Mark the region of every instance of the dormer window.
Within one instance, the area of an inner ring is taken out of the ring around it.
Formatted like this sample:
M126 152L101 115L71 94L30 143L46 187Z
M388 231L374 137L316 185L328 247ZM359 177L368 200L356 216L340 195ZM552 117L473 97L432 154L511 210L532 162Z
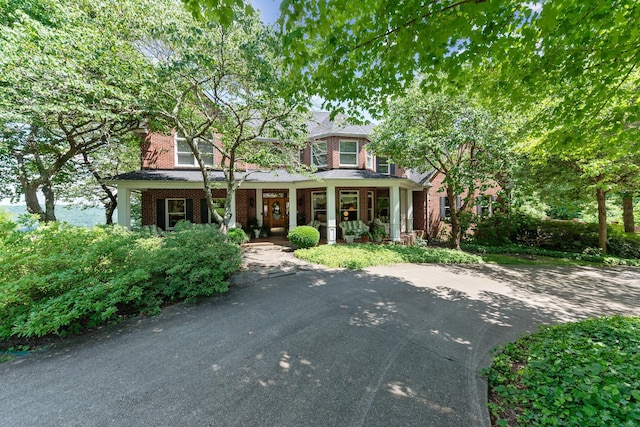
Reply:
M197 167L198 165L194 155L185 138L176 136L176 166L188 166ZM201 154L202 159L205 166L214 166L214 146L212 142L201 139L194 139L195 142Z
M358 141L339 141L339 158L340 166L347 166L358 167Z
M323 141L316 141L311 144L311 161L313 166L320 167L327 167L327 143Z

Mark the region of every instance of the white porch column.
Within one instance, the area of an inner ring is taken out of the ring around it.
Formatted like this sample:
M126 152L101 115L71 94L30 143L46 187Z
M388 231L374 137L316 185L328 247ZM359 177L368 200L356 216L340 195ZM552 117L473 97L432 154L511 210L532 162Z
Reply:
M238 190L237 187L235 192L234 190L231 200L230 209L231 213L231 217L229 221L229 228L236 228L236 217L237 219L236 212L236 192Z
M408 232L413 232L414 230L414 214L413 195L413 191L407 191L407 223L406 227Z
M261 227L264 223L264 218L263 213L264 215L263 206L263 197L262 190L263 189L260 188L256 189L256 216L258 220L258 222Z
M289 188L289 231L293 230L297 225L297 188Z
M130 203L131 190L127 188L123 188L118 185L117 192L117 208L118 212L117 216L118 224L125 227L130 228L131 226L131 201Z
M400 189L400 232L403 233L408 231L407 226L408 205L407 200L407 193L408 193L406 189Z
M326 187L327 205L327 240L328 244L336 244L337 236L336 209L335 185L331 185Z
M400 213L400 190L398 186L390 187L390 235L392 241L400 241L400 222L401 218Z

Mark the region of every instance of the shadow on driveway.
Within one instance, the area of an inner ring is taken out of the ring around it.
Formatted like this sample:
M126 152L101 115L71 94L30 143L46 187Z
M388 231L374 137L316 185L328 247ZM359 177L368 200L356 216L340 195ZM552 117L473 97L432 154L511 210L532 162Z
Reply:
M397 265L357 271L317 269L294 261L280 269L254 264L238 277L228 294L193 305L179 304L168 308L155 318L133 319L60 346L0 365L0 420L7 425L81 425L346 426L473 426L490 425L486 406L486 382L479 374L480 368L490 365L489 350L536 329L537 325L610 314L640 314L640 269L618 269Z

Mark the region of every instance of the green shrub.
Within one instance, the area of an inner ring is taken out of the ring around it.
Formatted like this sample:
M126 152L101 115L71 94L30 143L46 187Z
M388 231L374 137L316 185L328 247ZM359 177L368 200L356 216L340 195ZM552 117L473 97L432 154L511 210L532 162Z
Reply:
M226 242L216 228L190 225L177 226L178 231L163 238L144 233L135 233L119 226L106 226L90 228L75 227L65 224L52 223L24 233L14 231L4 237L0 246L0 257L4 260L0 265L0 339L7 339L13 336L37 336L73 333L118 319L123 315L142 312L152 314L158 312L163 302L194 298L228 290L224 279L239 267L241 260L240 247Z
M6 241L2 248L4 261L0 267L0 338L7 338L13 335L24 336L41 336L50 333L62 334L92 327L117 317L119 309L124 306L134 305L141 298L143 285L150 277L150 273L140 267L136 261L145 256L153 257L160 244L160 239L153 240L153 244L140 245L136 235L120 227L95 227L90 229L70 226L66 224L50 223L27 233L14 232Z
M158 252L151 268L154 275L156 287L155 292L159 293L164 301L173 301L185 299L190 302L200 297L228 291L228 283L224 280L239 268L242 256L240 247L236 244L228 242L228 238L222 235L217 228L196 224L189 224L176 228L176 232L168 234L163 240L162 248Z
M13 231L16 229L17 224L11 220L10 214L0 207L0 242Z
M249 242L250 238L245 232L245 231L240 228L233 228L228 230L227 235L227 241L234 244L238 245L242 245L244 243Z
M291 244L295 245L301 248L308 248L316 246L318 244L320 237L320 233L316 228L309 226L299 226L292 230L288 233L287 237Z
M598 224L567 221L541 220L520 214L514 214L508 217L502 214L496 214L491 217L485 218L476 225L473 241L478 244L490 246L501 246L507 244L522 244L543 249L564 252L582 253L589 248L595 248L599 247L598 234ZM640 236L624 233L621 226L612 225L608 227L608 254L628 258L640 258Z

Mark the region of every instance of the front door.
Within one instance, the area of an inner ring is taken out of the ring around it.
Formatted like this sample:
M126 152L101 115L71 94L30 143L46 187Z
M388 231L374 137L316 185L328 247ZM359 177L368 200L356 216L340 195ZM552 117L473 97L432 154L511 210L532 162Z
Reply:
M270 228L282 227L286 227L288 223L288 218L286 214L287 211L286 208L287 199L283 198L266 198L268 208L266 217L266 221L265 221Z

